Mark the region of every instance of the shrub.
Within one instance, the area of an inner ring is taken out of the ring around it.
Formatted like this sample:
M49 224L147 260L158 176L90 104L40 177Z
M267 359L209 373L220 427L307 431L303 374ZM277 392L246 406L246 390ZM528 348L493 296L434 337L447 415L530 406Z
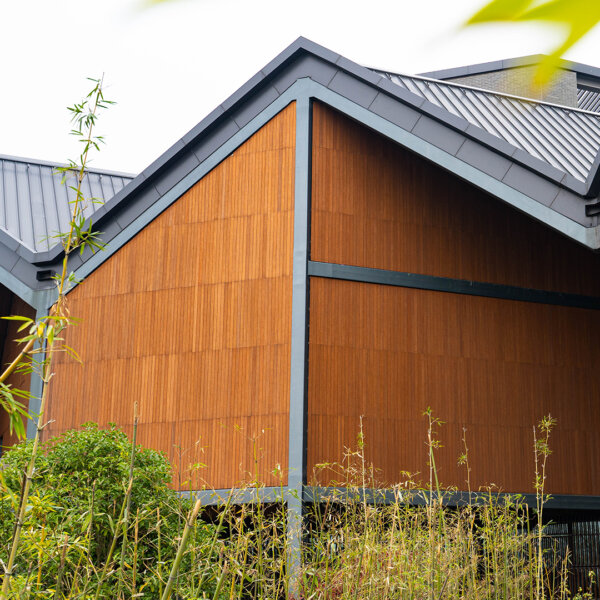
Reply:
M35 597L53 597L57 591L85 597L96 593L99 582L102 586L101 597L116 598L121 592L131 598L133 591L147 598L158 598L175 554L190 502L169 487L171 467L165 456L153 450L136 447L135 453L129 524L124 555L122 529L119 518L123 511L128 481L132 446L126 435L114 425L102 430L89 422L80 430L69 431L45 444L43 454L38 457L17 566L11 585L12 590L26 589ZM25 442L16 446L1 459L0 466L0 558L5 561L11 541L24 470L33 450L31 443ZM213 534L214 527L200 522L194 531L193 552L197 561ZM185 558L180 581L181 595L185 596L186 586L192 585L186 578L192 553ZM104 583L100 575L114 540L118 541ZM208 592L212 577L206 577L204 586Z

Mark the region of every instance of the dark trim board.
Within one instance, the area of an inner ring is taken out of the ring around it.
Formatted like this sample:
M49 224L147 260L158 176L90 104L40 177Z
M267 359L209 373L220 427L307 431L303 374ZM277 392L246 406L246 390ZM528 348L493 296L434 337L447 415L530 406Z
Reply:
M470 502L474 505L483 505L490 497L507 500L521 499L524 504L531 508L536 508L537 503L535 494L515 494L492 492L466 492L458 491L437 493L419 489L409 496L406 491L391 489L367 489L366 493L359 489L353 489L338 487L316 487L306 486L303 492L303 500L310 503L327 501L332 502L365 501L365 496L368 504L390 504L396 501L405 501L411 505L422 506L427 505L431 498L437 499L441 496L445 506L451 507L466 506ZM544 505L544 509L553 510L581 510L600 511L600 496L558 495L550 495Z
M440 277L420 274L400 272L347 265L309 261L307 273L311 276L418 289L487 297L587 309L600 310L600 298L581 295L481 282Z
M209 506L231 504L247 504L256 502L277 503L290 502L290 491L287 487L273 487L187 491L180 492L182 496L202 499L203 504ZM518 496L530 508L536 508L536 496L532 494L513 494L493 492L468 492L455 491L442 493L445 505L451 507L468 505L470 500L473 505L482 505L491 497L509 500ZM303 486L301 495L302 503L363 501L366 497L362 490L336 487ZM586 511L600 511L600 496L568 495L550 495L543 508L548 510L563 511L577 510ZM370 488L365 491L368 504L390 504L397 500L408 501L412 505L426 505L432 496L431 492L424 490L415 491L410 499L405 491L391 489L374 489ZM439 498L438 494L434 492L432 497Z
M270 503L272 504L285 502L287 494L287 487L260 487L258 488L228 489L185 491L180 492L181 496L194 499L201 499L204 506L223 506L229 503L233 505L246 504L250 504L258 502Z

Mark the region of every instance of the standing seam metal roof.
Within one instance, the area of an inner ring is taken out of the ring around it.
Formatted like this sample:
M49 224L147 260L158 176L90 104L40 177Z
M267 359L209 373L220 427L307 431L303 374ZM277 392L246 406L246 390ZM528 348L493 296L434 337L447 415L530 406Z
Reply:
M595 112L600 112L600 92L583 88L578 88L578 107L585 110Z
M537 158L571 175L580 181L585 182L600 148L600 115L585 111L512 96L471 87L427 78L390 73L372 69L377 73L386 77L394 83L503 140Z
M71 203L75 197L75 192L69 187L76 185L75 175L68 177L65 183L61 183L63 174L56 172L56 168L64 165L0 155L0 229L7 233L22 245L34 252L46 251L58 243L57 233L66 231L71 220ZM87 219L102 205L134 178L128 174L96 170L89 170L83 184L83 193L87 201L83 208L84 215Z
M248 123L249 116L268 106L301 75L361 105L365 102L364 84L372 86L368 97L392 99L391 106L368 109L394 123L398 114L404 130L407 113L413 119L411 106L424 115L429 115L449 128L456 128L465 133L463 139L471 138L525 166L532 173L551 180L538 194L537 179L534 184L525 171L509 169L510 181L507 185L538 201L539 196L548 197L559 220L550 225L593 248L600 247L600 235L596 230L583 232L565 227L560 218L570 219L579 227L594 227L598 217L585 214L583 198L594 198L600 185L600 115L583 111L418 76L406 76L362 67L303 38L299 38L255 76L132 181L128 174L96 170L90 171L85 193L103 203L114 197L107 207L113 216L117 210L125 222L147 209L217 148ZM47 237L69 225L69 190L60 185L60 176L54 172L56 164L0 155L0 253L6 248L11 271L24 281L31 276L30 264L48 265L60 255L60 245ZM464 155L460 160L480 169L482 162L493 158L482 145L483 159L473 160ZM424 136L441 138L447 133L435 128ZM85 216L95 215L99 205L86 206ZM229 117L233 111L241 111L235 119ZM426 129L430 116L422 120ZM117 229L122 229L122 223L116 220ZM256 94L250 102L246 96ZM540 216L527 209L536 219Z

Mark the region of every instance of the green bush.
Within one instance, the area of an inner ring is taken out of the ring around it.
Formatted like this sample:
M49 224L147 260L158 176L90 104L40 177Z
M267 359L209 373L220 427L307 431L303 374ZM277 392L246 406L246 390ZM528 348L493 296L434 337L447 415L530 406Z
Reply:
M80 430L69 431L45 444L43 453L38 458L16 569L11 586L12 591L25 590L34 597L95 596L113 539L117 539L116 550L107 571L108 575L102 584L101 597L115 598L119 595L131 597L133 591L146 599L159 597L175 554L190 502L168 487L172 470L165 456L153 450L136 447L129 523L125 552L122 557L123 539L119 518L123 508L128 480L132 446L126 435L114 426L104 430L89 422ZM32 443L24 442L7 452L0 462L0 559L6 562L19 502L24 470L31 455ZM200 522L194 531L193 550L186 555L179 584L182 597L198 593L186 576L192 561L204 560L201 549L208 548L215 528ZM210 592L212 576L203 583L204 590Z

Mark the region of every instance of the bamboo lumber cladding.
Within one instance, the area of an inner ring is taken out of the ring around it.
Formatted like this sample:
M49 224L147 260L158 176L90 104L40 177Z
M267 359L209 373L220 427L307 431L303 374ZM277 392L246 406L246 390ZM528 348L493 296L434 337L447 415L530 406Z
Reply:
M600 296L600 256L570 241L497 200L322 104L315 103L313 110L313 138L311 248L312 260L565 292Z
M13 361L21 350L15 340L23 337L26 333L16 331L23 323L16 321L8 321L0 319L0 347L2 362L0 371ZM4 287L0 285L0 317L15 315L35 318L35 310ZM17 442L16 435L10 433L8 416L0 407L0 430L1 446L10 446ZM30 391L30 374L14 372L4 383L14 388ZM29 402L16 398L26 406Z
M380 478L389 484L402 478L401 471L419 472L418 479L427 480L426 422L421 413L430 405L436 417L446 422L437 435L444 445L437 459L442 482L466 490L466 472L457 466L464 426L471 459L471 487L494 483L506 491L533 492L533 425L550 412L559 422L551 441L548 489L557 494L600 494L600 382L596 375L600 362L600 312L587 310L361 283L311 278L309 354L307 455L309 479L315 464L341 460L343 446L352 447L358 433L360 415L364 415L368 459L380 470ZM600 256L579 246L322 104L314 103L313 116L311 260L564 292L600 296Z
M386 483L402 481L402 470L420 474L415 479L428 482L425 408L431 406L434 416L445 422L436 435L444 447L435 453L441 482L466 490L466 470L458 465L464 426L470 459L472 490L491 483L509 492L533 492L534 468L532 427L549 412L559 422L550 439L547 491L557 494L600 495L600 379L596 376L600 359L600 311L327 279L311 278L308 404L308 474L318 463L342 461L342 448L355 446L361 414L366 437L367 458L380 470L379 479Z
M254 473L254 453L259 458L259 477L268 485L279 485L279 479L271 473L275 465L287 465L290 361L295 126L295 106L291 104L172 205L68 295L69 308L80 324L68 331L67 342L81 354L82 365L63 355L58 359L49 402L50 436L87 421L114 422L130 432L135 400L140 405L139 443L164 451L178 468L175 486L199 488L202 477L212 488L230 488ZM196 462L208 465L190 480L187 466Z

